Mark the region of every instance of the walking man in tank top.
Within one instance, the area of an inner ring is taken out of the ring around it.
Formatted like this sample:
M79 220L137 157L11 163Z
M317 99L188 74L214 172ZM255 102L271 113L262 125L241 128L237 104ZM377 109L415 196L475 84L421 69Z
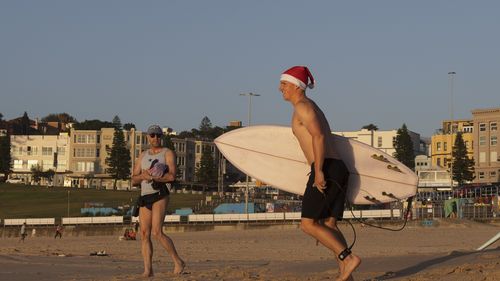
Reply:
M361 259L352 253L348 247L345 238L337 226L337 221L342 219L344 207L347 182L349 173L346 167L332 147L325 145L331 134L331 130L327 120L320 108L310 99L305 94L306 87L313 88L315 82L308 68L303 66L295 66L285 71L281 76L279 89L284 99L292 104L294 110L292 118L292 129L308 162L311 166L311 171L302 202L301 229L306 233L313 237L334 253L339 264L339 275L337 280L352 280L351 273L361 264Z
M144 264L144 277L153 277L152 260L153 251L151 235L165 248L171 257L174 263L174 274L180 274L184 271L185 264L178 254L172 240L168 236L163 233L163 224L166 210L169 199L169 192L167 185L175 180L177 170L176 165L175 152L161 146L162 129L157 125L151 125L147 131L147 138L150 145L149 149L141 153L136 162L133 172L132 181L134 185L141 184L141 196L139 200L139 216L141 236L141 245Z

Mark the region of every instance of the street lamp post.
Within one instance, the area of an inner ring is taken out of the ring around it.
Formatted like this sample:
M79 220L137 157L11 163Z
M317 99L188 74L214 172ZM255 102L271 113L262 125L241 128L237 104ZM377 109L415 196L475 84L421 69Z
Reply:
M453 122L454 116L453 96L454 76L457 72L448 72L449 77L450 89L450 115L451 119L450 124L450 129L451 141L450 146L451 150L450 157L450 187L453 191L453 145L454 147L453 137L454 129L453 131L454 120Z
M249 98L248 117L248 121L247 126L250 126L251 124L252 101L252 97L256 96L260 96L260 94L248 93L243 93L239 95L242 96L248 96ZM248 214L248 207L249 187L249 177L247 173L246 178L245 198L245 214Z
M70 217L70 192L68 189L67 196L67 217Z

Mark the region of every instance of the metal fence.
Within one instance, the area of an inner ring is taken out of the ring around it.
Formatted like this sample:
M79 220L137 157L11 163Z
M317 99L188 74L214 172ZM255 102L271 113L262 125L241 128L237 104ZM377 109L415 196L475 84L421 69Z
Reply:
M451 191L417 192L413 218L416 219L427 220L437 218L456 218L461 219L490 220L500 217L499 201L500 197L500 185L491 185L493 186L471 187L463 188Z

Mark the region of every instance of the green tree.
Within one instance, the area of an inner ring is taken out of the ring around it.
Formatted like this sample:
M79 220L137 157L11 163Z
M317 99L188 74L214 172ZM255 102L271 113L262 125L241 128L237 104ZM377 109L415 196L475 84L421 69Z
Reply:
M474 160L467 156L467 149L461 132L457 132L455 142L452 151L452 156L453 160L452 171L453 179L457 182L459 187L466 182L470 182L475 178L474 173Z
M124 134L121 127L121 122L118 116L113 117L113 125L115 129L113 139L113 143L112 147L108 149L108 156L106 159L106 164L110 167L105 170L109 173L114 180L113 189L116 189L117 179L125 180L130 178L131 160L130 154L125 141Z
M107 121L103 121L95 119L93 120L86 120L82 122L76 123L75 123L73 127L77 130L100 130L103 128L112 128L114 127L113 123Z
M21 119L21 135L28 135L30 132L30 128L31 128L30 124L30 120L28 116L27 112L24 112L24 113Z
M43 173L42 168L40 165L33 165L31 168L32 179L35 183L39 183L42 177L43 177Z
M362 129L366 129L370 131L377 131L378 129L379 128L375 125L371 123L370 124L363 126Z
M161 140L162 142L163 147L165 147L173 151L175 151L175 148L170 135L163 135Z
M8 133L4 136L0 136L0 173L3 173L7 178L8 174L10 174L12 166L11 150L11 146L10 137Z
M409 134L406 124L403 124L401 128L397 132L396 138L394 142L394 147L396 151L393 156L398 160L409 168L414 169L415 163L414 161L415 157L413 147L413 143Z
M202 154L201 158L200 165L196 170L196 176L197 182L203 184L204 187L212 185L217 182L217 171L210 145L202 145Z
M124 129L128 131L129 131L133 128L136 129L136 128L135 124L131 123L125 123L123 126Z
M77 121L75 118L67 113L53 113L46 116L41 119L42 122L52 122L71 123L76 123Z
M199 126L199 129L202 133L210 131L211 128L212 130L212 124L210 119L206 116L202 119L202 120Z

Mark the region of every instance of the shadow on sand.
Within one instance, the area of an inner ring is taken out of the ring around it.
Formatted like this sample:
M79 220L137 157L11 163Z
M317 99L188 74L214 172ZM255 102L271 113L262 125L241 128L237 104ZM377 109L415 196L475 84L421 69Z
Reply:
M421 262L417 264L400 270L396 272L387 272L380 276L368 279L373 281L377 280L388 280L398 278L406 277L415 274L424 270L430 267L462 257L468 256L479 255L486 253L498 252L500 251L500 247L496 247L498 248L481 251L471 251L465 252L453 251L448 255L439 257Z

